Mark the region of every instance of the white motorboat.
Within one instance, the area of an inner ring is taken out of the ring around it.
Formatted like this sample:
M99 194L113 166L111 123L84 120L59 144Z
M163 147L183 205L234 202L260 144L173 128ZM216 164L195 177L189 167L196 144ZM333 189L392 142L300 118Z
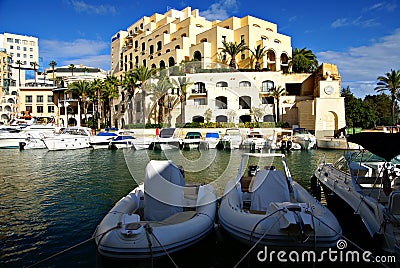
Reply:
M183 149L204 149L208 148L208 144L204 141L200 132L196 132L190 131L186 133L185 137L182 142L183 144Z
M0 148L19 148L21 149L46 148L42 140L46 136L53 134L56 130L56 126L50 125L33 124L27 126L23 128L9 128L8 131L5 127L0 133ZM27 146L28 142L30 144Z
M260 131L259 131L252 130L247 133L245 138L242 143L242 148L247 149L258 151L262 150L266 145L266 141Z
M324 159L316 169L312 181L311 188L316 194L322 185L329 206L337 204L340 200L352 210L351 215L358 215L366 230L359 229L361 237L367 232L371 240L371 244L375 244L385 251L396 256L398 262L400 258L400 162L398 156L400 152L399 144L400 133L366 132L361 132L347 137L347 141L359 145L359 150L348 149L335 163L325 163Z
M78 149L89 148L90 146L91 129L84 127L70 127L65 129L59 134L44 138L43 141L48 149L49 150L67 150Z
M90 137L90 141L89 143L93 149L108 149L111 140L118 136L118 128L106 128L105 131L101 131L95 135Z
M217 147L220 142L220 136L219 132L215 131L213 132L206 132L205 139L206 144L207 142L207 148L209 149L213 149L217 148Z
M294 150L301 150L302 148L300 144L294 141L293 140L293 131L291 130L282 130L278 133L276 133L276 138L273 138L274 145L271 144L271 149L275 148L275 150L287 151Z
M135 139L133 135L134 133L130 131L122 131L115 137L110 141L109 145L109 149L123 149L134 148L134 141Z
M317 147L317 142L316 137L304 128L294 128L293 131L292 141L296 143L300 144L301 148L305 150L314 149Z
M154 139L149 137L136 137L133 142L135 151L136 150L142 150L149 149L150 145L151 145Z
M301 186L292 179L284 154L244 153L242 158L237 177L230 180L226 185L219 209L219 221L223 229L235 238L247 244L251 245L301 249L302 248L326 248L335 246L342 233L342 229L333 213L316 199Z
M217 205L216 203L217 197L214 188L210 185L203 185L197 186L193 185L185 186L183 171L170 160L151 160L146 167L144 181L126 196L119 200L97 227L94 236L99 252L106 257L127 259L132 258L142 259L162 256L185 248L199 241L208 235L214 226Z
M183 140L175 136L175 133L176 129L174 128L165 128L160 130L159 136L155 138L149 147L149 149L157 150L161 150L178 149L182 149Z
M227 128L225 134L221 139L221 142L223 146L223 148L228 150L235 149L239 149L243 141L243 138L241 134L240 129L236 128Z

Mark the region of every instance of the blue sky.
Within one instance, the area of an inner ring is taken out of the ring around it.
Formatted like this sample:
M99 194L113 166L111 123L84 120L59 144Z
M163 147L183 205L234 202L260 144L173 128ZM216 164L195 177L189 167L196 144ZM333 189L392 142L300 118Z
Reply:
M0 0L0 33L6 32L39 37L39 53L43 60L43 67L47 68L50 61L55 60L58 66L73 64L82 64L109 70L109 53L111 36L119 30L124 30L134 22L143 16L166 12L168 8L182 9L187 6L199 9L201 15L210 20L217 19L221 20L233 16L239 17L250 15L278 24L278 32L292 37L292 48L306 48L312 50L317 56L319 63L326 62L336 64L342 77L342 87L350 86L354 94L359 97L374 93L378 75L383 75L391 69L400 69L400 20L398 16L400 9L399 1L385 1L373 0L355 1L343 0L315 2L310 0L298 1L281 0L277 1L243 0L192 0L154 1L132 0L49 0L34 1L30 0Z

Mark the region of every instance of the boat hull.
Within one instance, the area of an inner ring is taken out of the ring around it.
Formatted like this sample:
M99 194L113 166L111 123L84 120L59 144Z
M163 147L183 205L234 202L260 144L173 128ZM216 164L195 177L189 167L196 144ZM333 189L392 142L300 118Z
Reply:
M71 137L71 134L66 137L48 138L44 138L44 142L48 150L71 150L88 148L91 146L89 137L85 136L78 137Z

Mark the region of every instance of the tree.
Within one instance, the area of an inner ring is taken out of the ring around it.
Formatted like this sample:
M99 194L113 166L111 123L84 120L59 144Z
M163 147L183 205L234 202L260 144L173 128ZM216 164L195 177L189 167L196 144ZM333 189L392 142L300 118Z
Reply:
M162 78L158 79L157 83L152 83L150 86L151 90L150 93L153 97L153 102L157 104L156 107L158 106L158 118L157 122L161 125L164 121L165 98L168 93L169 90L173 88L173 86L169 78L165 77L160 77ZM168 103L168 107L166 108L170 109L170 103Z
M178 89L178 93L181 106L181 123L184 124L185 122L185 110L187 91L188 87L189 87L194 84L193 83L192 81L184 76L182 77L178 77L178 79L176 80L172 80L173 85L175 85Z
M35 85L37 85L37 67L40 65L36 62L32 62L29 64L33 67L34 71L34 77Z
M254 120L258 123L260 122L264 115L264 110L262 108L256 107L252 107L250 111L251 115L252 113L254 117Z
M21 87L21 73L20 75L21 71L21 65L23 64L21 60L17 60L16 63L18 66L18 71L19 83L19 87Z
M376 120L376 116L372 108L365 103L360 98L356 98L351 92L350 88L348 86L346 89L342 89L341 96L344 97L345 104L346 124L347 127L354 127L369 128L373 127Z
M138 87L137 83L137 79L133 72L129 71L124 74L124 77L121 83L123 90L127 93L127 97L124 102L126 108L129 100L130 104L129 115L129 124L132 124L133 117L132 113L133 105L133 98L135 94L135 92Z
M254 60L256 61L255 66L255 70L259 71L261 69L261 65L260 60L262 60L267 53L267 51L265 47L261 47L261 45L257 45L257 46L254 50L250 50L253 56L254 56Z
M222 48L218 48L220 49L222 53L226 53L231 57L229 66L234 69L236 69L236 57L238 54L247 50L249 50L248 46L246 46L244 42L240 42L239 44L235 42L228 42L224 41L222 42L223 46Z
M52 69L53 75L53 84L56 85L55 72L55 66L58 64L53 60L51 61L50 61L49 65Z
M278 87L274 86L271 90L268 95L271 97L273 97L276 103L276 116L274 113L274 117L276 120L276 122L279 122L280 120L280 110L279 106L280 102L280 97L287 94L287 93L286 89L279 86Z
M293 51L292 56L292 60L291 64L293 72L298 73L310 73L314 72L317 68L318 66L318 62L316 58L316 57L312 51L305 48L300 49L296 48Z
M105 117L105 125L109 127L111 127L111 105L112 99L118 98L118 87L120 83L118 79L114 76L107 76L104 82L104 86L100 94L100 98L104 103L104 107L103 105Z
M71 76L75 75L74 74L74 69L76 69L75 65L74 64L70 64L68 67L68 68L71 72Z
M374 113L374 117L372 118L368 118L369 120L373 120L373 126L371 127L375 127L379 125L391 125L392 120L391 117L391 97L383 93L376 95L369 95L365 96L364 101L365 105L370 108L373 112ZM398 107L399 106L395 105L395 114L399 113L398 112Z
M148 68L147 66L139 66L139 67L133 70L133 73L136 78L139 83L140 81L140 85L142 96L141 94L142 110L142 123L146 125L146 109L145 105L146 91L146 83L156 72L156 70L152 68Z
M391 100L391 106L392 108L391 113L392 121L392 125L395 125L395 118L394 120L395 110L396 100L399 93L400 87L400 70L394 71L396 70L391 69L391 71L385 74L387 76L380 76L376 79L380 81L376 84L379 85L374 89L378 92L379 92L387 90L390 92Z
M91 87L95 93L94 101L97 106L96 110L95 111L94 117L97 122L97 124L96 128L99 129L100 129L100 122L102 118L100 113L98 111L102 109L100 108L99 110L100 101L100 91L101 93L104 87L104 81L98 78L95 78L91 83Z
M87 82L89 81L79 80L81 81L76 81L68 85L68 90L67 88L66 92L72 92L72 94L77 96L78 98L78 105L79 107L82 103L83 105L83 110L84 114L85 122L87 121L87 109L89 105L89 103L93 100L94 96L94 95L91 83ZM81 114L79 112L77 117L81 118Z
M212 116L212 112L211 108L208 108L204 113L203 115L205 120L206 120L206 121L208 124L211 120Z

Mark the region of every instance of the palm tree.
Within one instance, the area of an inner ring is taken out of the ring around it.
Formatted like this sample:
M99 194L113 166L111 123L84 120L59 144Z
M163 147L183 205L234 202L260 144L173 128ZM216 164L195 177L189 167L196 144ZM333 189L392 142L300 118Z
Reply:
M33 67L34 71L34 75L35 85L37 85L37 70L36 68L40 65L36 62L32 62L29 64Z
M120 83L118 79L114 76L107 76L104 85L103 89L101 93L101 98L105 103L104 107L105 111L106 125L111 128L111 103L112 99L114 99L118 98L118 87Z
M275 119L276 117L276 122L279 122L280 118L280 112L279 114L280 108L279 110L280 97L287 94L287 93L286 89L279 86L278 87L274 86L271 90L269 94L269 96L273 97L275 99L276 103L276 116L274 115Z
M132 124L133 117L132 113L133 105L133 97L134 97L137 86L137 79L133 73L132 71L127 71L129 72L126 72L122 81L121 80L121 84L123 88L126 92L127 94L127 98L125 98L124 102L124 106L127 107L128 101L129 101L131 105L131 109L129 111L129 119L128 124Z
M178 77L178 80L172 80L174 86L175 85L178 89L178 94L180 99L181 107L181 123L184 124L185 122L185 110L186 100L187 90L192 84L193 86L193 82L189 79L185 77Z
M387 73L386 72L386 76L380 76L376 79L380 81L376 84L379 85L374 89L378 92L384 91L386 90L390 91L391 97L391 101L392 111L391 109L392 125L396 124L395 123L394 114L396 102L396 100L398 97L399 92L400 88L400 70L394 71L396 70L391 69L391 71Z
M74 74L74 69L76 69L75 65L74 64L70 64L68 67L68 68L71 72L72 77Z
M223 41L223 46L222 48L218 48L220 49L222 53L226 53L231 57L229 66L234 69L236 69L236 57L238 54L247 50L249 50L248 46L246 46L244 42L239 43L239 44L235 42L229 42Z
M169 79L169 78L165 77L161 77L157 82L158 83L152 83L150 86L151 90L150 94L154 97L153 98L154 103L157 103L159 109L158 110L158 118L157 122L161 125L164 121L165 98L165 97L168 93L168 90L173 88L173 85ZM170 103L168 103L168 109L172 108L170 107Z
M21 60L17 60L16 63L18 66L19 83L19 87L21 87L21 74L20 76L21 69L21 65L23 64Z
M92 87L91 89L92 84L87 81L81 80L80 81L76 81L68 85L68 90L67 88L66 93L70 92L78 97L78 107L80 108L81 103L83 103L83 109L85 121L86 123L87 117L87 109L89 104L90 98L94 96ZM81 114L79 112L78 114L78 118L81 118Z
M261 65L260 60L262 60L267 53L266 47L261 47L261 45L257 45L257 46L254 51L252 50L250 50L254 57L254 59L256 62L255 66L255 70L259 71L261 69Z
M53 84L56 85L55 72L55 66L58 64L53 60L51 61L50 61L49 65L52 69L53 75Z
M100 126L101 116L99 116L99 111L101 108L99 110L100 101L100 92L103 90L104 86L104 82L102 79L96 78L91 83L91 87L95 93L95 98L94 100L97 105L95 112L96 113L94 116L97 123L96 129L100 129Z
M292 61L291 65L294 73L310 73L314 72L317 68L318 66L318 62L315 55L312 51L305 48L299 49L296 48L293 50Z
M156 72L156 69L150 68L146 66L139 66L139 67L133 70L133 73L136 78L139 83L140 81L140 86L142 94L141 97L142 105L142 123L146 125L146 109L145 105L146 89L146 81L150 79Z

